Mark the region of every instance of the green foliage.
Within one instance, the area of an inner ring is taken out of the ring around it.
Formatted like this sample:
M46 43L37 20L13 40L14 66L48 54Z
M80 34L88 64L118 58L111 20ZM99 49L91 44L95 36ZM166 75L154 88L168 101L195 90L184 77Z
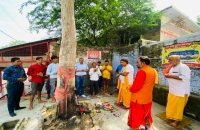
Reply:
M5 48L17 45L24 44L26 42L21 40L18 40L10 42L8 45L2 46L0 48L2 48L0 49Z
M47 29L49 34L53 36L60 36L61 32L61 12L60 1L48 0L28 0L28 1L22 4L20 10L21 13L22 11L25 6L32 5L36 5L35 9L28 13L27 16L28 20L30 24L30 26L29 28L31 32L34 31L39 32L40 29Z
M197 17L197 23L200 27L200 15L198 16Z
M154 31L157 26L159 25L161 16L160 13L154 11L154 5L151 0L75 0L75 14L76 26L78 42L79 44L101 46L112 44L118 45L119 44L124 44L128 45L131 41L131 39L139 36L142 34L144 34L150 30ZM37 32L41 29L48 29L48 33L52 36L61 36L61 11L60 0L29 0L22 4L20 11L22 11L25 6L32 5L36 5L35 9L28 13L27 17L30 23L30 30L33 31L37 31Z

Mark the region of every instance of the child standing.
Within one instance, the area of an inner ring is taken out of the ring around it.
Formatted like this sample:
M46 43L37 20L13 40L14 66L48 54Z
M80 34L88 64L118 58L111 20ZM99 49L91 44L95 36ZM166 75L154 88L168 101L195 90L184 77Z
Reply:
M96 69L96 64L94 61L92 64L92 69L91 67L89 72L90 78L90 94L93 95L93 90L94 88L95 95L93 96L98 97L99 97L98 94L98 84L99 76L101 73L99 69L97 67Z

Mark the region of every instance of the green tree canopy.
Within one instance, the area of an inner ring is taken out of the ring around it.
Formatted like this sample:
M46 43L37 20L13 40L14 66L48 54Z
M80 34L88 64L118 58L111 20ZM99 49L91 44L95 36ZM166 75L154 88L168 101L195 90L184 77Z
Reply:
M200 27L200 15L198 15L197 18L197 23Z
M1 48L3 48L9 47L22 44L27 43L25 41L21 40L15 40L17 41L13 41L8 44L9 45L1 46Z
M126 44L131 43L131 39L132 39L145 33L150 30L155 31L154 29L159 25L160 21L160 14L154 10L154 5L152 0L75 0L75 14L77 35L78 39L78 43L87 45L91 45L104 46L108 44L115 44L119 43L122 44ZM61 36L61 11L60 0L29 0L22 4L20 11L22 11L25 6L32 5L36 5L35 9L28 13L27 17L30 23L30 30L33 31L37 31L37 32L41 29L47 29L50 36Z

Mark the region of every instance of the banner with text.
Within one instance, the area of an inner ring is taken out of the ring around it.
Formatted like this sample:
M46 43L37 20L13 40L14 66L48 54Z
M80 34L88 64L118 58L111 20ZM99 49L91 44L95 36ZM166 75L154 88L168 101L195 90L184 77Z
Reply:
M88 59L99 60L101 59L101 51L87 51L87 57Z
M200 42L195 42L191 43L181 43L173 45L171 45L163 47L162 52L162 66L167 66L169 65L168 61L168 57L171 55L179 55L181 58L181 62L188 65L189 67L194 68L200 68Z

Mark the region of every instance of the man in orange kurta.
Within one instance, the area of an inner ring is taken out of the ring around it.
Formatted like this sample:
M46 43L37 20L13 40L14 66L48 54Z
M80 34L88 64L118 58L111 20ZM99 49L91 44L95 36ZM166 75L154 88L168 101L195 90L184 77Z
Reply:
M134 130L145 129L146 123L148 123L148 126L151 127L153 121L151 112L152 106L152 93L154 85L158 80L157 72L153 68L149 66L150 62L150 59L146 56L140 56L137 60L136 65L139 69L139 71L137 73L134 81L132 87L130 87L131 96L131 100L129 113L128 120L128 126L132 128Z

